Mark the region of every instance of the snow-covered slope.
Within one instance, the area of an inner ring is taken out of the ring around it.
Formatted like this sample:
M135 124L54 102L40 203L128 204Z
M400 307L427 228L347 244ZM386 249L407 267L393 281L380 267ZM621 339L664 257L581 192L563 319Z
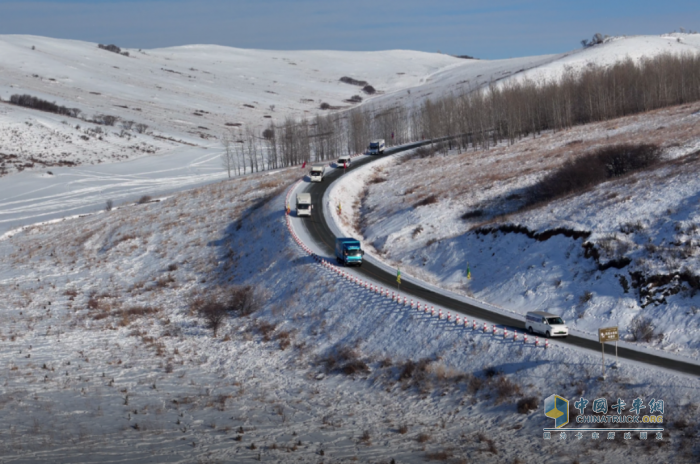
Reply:
M551 133L488 150L409 160L383 160L381 166L351 176L334 193L333 203L342 202L345 213L341 221L350 234L363 236L368 249L377 256L425 280L520 313L538 309L562 315L571 326L594 335L599 327L618 326L624 338L632 341L635 323L644 319L652 321L649 343L665 350L697 358L700 354L700 297L693 276L700 275L697 203L700 192L698 157L700 146L700 104L696 103ZM627 143L647 143L661 146L666 162L653 169L604 183L591 190L517 212L520 203L532 185L565 162L601 147ZM557 230L574 231L587 235L574 237L559 233L543 241L506 228L499 232L499 224L519 225L534 234ZM595 247L600 258L594 258L589 246ZM465 279L468 264L473 278ZM616 259L622 266L606 265ZM488 233L474 232L481 225Z
M622 38L567 54L493 61L460 59L445 55L406 51L364 52L244 50L210 45L198 45L152 50L128 50L128 57L98 48L97 44L32 36L0 35L0 96L4 101L14 94L29 94L82 112L80 119L32 110L0 102L0 174L5 173L0 184L0 234L27 224L81 214L103 208L107 199L119 203L138 199L142 195L162 195L177 189L222 179L224 175L219 157L222 133L240 134L249 128L259 132L268 122L281 123L288 117L315 116L322 101L334 106L351 107L345 100L354 95L364 96L363 105L411 105L452 92L460 92L489 84L541 73L552 78L571 66L609 63L624 57L652 56L667 50L678 52L698 50L700 34L677 34L669 36L650 36ZM368 82L380 92L373 96L365 95L359 86L339 82L342 76ZM101 114L121 118L113 127L90 122ZM141 132L134 129L136 124L143 124ZM100 164L87 170L80 166Z
M515 58L500 60L468 60L464 65L440 71L429 77L426 82L411 89L380 96L375 99L373 103L379 106L392 106L397 99L404 104L416 105L428 98L433 99L486 87L493 83L500 85L511 80L521 80L528 79L536 82L558 78L568 71L572 71L594 65L603 67L628 58L635 60L652 57L666 53L700 53L700 34L689 34L675 33L661 36L639 36L611 38L600 44L567 52L562 54Z
M111 212L30 228L0 243L0 364L4 370L0 387L0 457L9 462L330 462L424 462L434 460L478 462L571 462L583 453L597 462L614 463L634 454L636 463L691 462L697 423L697 379L626 362L600 383L600 356L555 345L550 350L472 330L440 321L358 288L320 266L294 244L285 226L285 194L276 191L300 177L297 169L217 183L174 195L160 202L125 206ZM560 442L543 440L542 429L553 424L542 412L542 400L554 393L569 399L605 397L611 404L619 397L629 404L636 398L665 400L664 446L656 446L655 438L607 439ZM262 307L250 316L226 318L216 337L189 304L199 296L207 301L235 285L252 285L263 298ZM533 411L517 413L516 402L529 396Z
M246 50L212 45L196 45L150 50L128 50L129 57L98 48L97 44L32 36L0 35L0 98L6 101L14 94L28 94L71 108L78 108L84 118L90 120L99 115L109 115L148 126L148 132L198 145L219 137L228 129L247 128L259 129L270 122L280 123L287 117L299 118L315 114L323 101L333 106L349 107L354 104L343 102L354 95L366 96L358 86L339 82L345 76L367 82L380 92L389 92L419 84L436 71L464 64L463 60L444 55L410 51L359 52ZM123 141L113 133L121 134L121 122L115 128L103 127L109 136L85 132L96 125L76 119L25 110L9 105L0 105L0 152L8 154L30 154L39 159L59 154L76 163L118 160L145 155L144 151L136 148L126 149ZM128 136L136 138L129 145L147 144L151 150L167 151L167 141L128 131ZM92 149L92 159L86 155L85 144Z

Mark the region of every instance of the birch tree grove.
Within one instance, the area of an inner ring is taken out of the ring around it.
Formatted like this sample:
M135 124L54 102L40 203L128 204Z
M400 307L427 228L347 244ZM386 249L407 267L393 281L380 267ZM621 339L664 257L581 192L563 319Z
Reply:
M521 138L538 135L545 130L564 130L576 125L605 120L700 100L700 54L668 54L633 61L630 57L609 66L591 65L579 70L568 69L555 80L508 80L492 83L485 88L472 88L467 85L461 93L426 99L413 105L402 106L394 102L389 106L366 104L345 111L319 114L311 119L298 120L288 117L278 125L271 123L259 134L250 127L243 133L228 132L222 139L223 149L222 162L229 176L297 165L302 163L331 160L343 155L364 152L371 139L384 138L388 146L426 139L449 138L449 144L464 149L488 149L496 143L514 143Z

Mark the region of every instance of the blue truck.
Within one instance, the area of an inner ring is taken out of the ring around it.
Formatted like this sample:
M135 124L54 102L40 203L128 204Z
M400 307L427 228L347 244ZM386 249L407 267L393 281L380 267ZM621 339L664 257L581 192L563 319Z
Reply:
M342 263L346 266L354 265L361 266L364 253L358 240L351 238L336 238L335 247L336 260L340 263Z

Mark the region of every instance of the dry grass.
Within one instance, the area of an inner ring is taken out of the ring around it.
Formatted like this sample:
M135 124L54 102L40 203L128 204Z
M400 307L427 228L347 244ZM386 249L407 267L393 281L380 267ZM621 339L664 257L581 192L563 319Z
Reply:
M401 167L402 177L401 189L406 191L395 190L396 200L420 190L410 186L423 185L424 195L433 195L439 198L450 198L471 206L469 211L484 210L478 203L478 197L473 193L480 192L486 196L494 183L513 183L515 179L544 173L561 167L565 161L576 158L604 146L630 144L646 144L657 145L663 148L684 143L689 140L700 138L700 125L688 115L700 110L700 103L656 110L651 112L573 128L569 130L555 133L546 133L536 138L528 138L517 141L515 145L502 145L486 150L468 151L456 155L432 157L417 156L411 159L405 159ZM652 118L656 119L663 130L651 131L636 126ZM456 172L460 175L445 175Z

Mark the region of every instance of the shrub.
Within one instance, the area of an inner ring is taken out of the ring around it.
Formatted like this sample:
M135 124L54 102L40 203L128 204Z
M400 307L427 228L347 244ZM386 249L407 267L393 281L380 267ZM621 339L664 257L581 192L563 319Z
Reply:
M463 220L467 220L475 218L482 217L484 213L484 211L480 209L476 209L478 210L472 210L465 213L461 216L462 221Z
M322 110L327 110L331 108L331 105L325 102L322 102L319 107Z
M494 389L496 393L496 402L499 403L513 398L521 395L521 389L519 385L513 382L508 378L500 374L495 380Z
M530 411L539 409L539 399L536 397L526 397L528 398L523 398L518 401L517 406L517 412L521 414L526 414Z
M632 172L652 166L661 160L661 150L658 146L650 144L625 144L602 148L596 151L566 162L563 166L548 175L531 189L529 197L530 204L550 200L557 197L581 191L603 182L611 178L622 176Z
M148 128L148 125L143 123L137 123L134 127L137 133L141 134L145 133Z
M589 291L586 291L579 299L579 304L582 305L588 302L592 299L593 295L593 293Z
M214 338L216 338L219 329L227 317L227 311L223 304L216 302L209 302L200 307L198 310L199 315L204 319L207 324L208 328L212 329Z
M365 373L369 372L369 367L365 361L360 358L356 350L353 349L346 346L335 346L321 361L325 366L328 372L338 371L346 375L351 375L359 373Z
M106 201L105 210L107 212L111 211L113 207L113 200L109 199Z
M415 203L413 206L415 208L432 204L439 202L437 196L433 194Z
M352 103L359 103L363 100L361 96L357 95L354 95L348 99L347 102Z
M364 86L362 90L366 93L366 94L371 95L376 93L376 89L372 86L370 85L368 85Z
M152 200L152 197L147 195L144 195L139 199L137 203L139 204L143 204L148 203Z
M129 52L127 51L123 51L117 46L113 44L105 45L101 44L98 44L98 48L125 56L129 56Z
M236 313L241 316L248 316L259 310L262 306L262 299L252 286L234 286L229 289L227 297L227 309Z
M74 108L68 108L64 106L57 105L55 102L51 102L26 94L21 95L17 94L13 94L10 98L9 102L15 105L53 113L73 117L77 117L81 112L81 110Z
M357 80L353 78L345 76L344 76L340 78L341 82L353 85L362 86L367 86L368 82L360 80Z
M651 319L639 316L636 316L632 321L629 328L633 341L641 341L648 342L652 340L654 333L655 328L651 320Z
M95 116L94 117L92 121L92 122L109 126L114 126L114 125L118 119L118 117L110 115L100 114Z

